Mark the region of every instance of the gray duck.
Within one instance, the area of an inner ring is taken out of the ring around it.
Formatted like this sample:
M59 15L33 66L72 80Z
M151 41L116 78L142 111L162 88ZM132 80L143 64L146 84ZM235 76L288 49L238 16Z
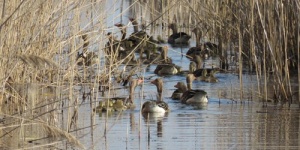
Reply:
M165 113L170 111L167 103L163 101L162 96L163 85L163 81L162 78L158 78L150 82L155 85L156 85L158 94L158 96L157 100L150 100L143 103L142 108L142 113Z

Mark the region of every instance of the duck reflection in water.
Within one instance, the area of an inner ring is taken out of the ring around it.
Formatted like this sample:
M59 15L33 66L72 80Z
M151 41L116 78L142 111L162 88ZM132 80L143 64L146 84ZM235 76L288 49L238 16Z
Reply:
M153 133L153 132L150 127L152 127L152 125L156 124L156 127L157 137L162 137L163 135L163 123L164 119L168 116L168 113L163 113L165 114L159 113L142 113L144 120L147 125L147 127L148 131L147 129L148 141L149 143L147 144L150 144L151 133Z

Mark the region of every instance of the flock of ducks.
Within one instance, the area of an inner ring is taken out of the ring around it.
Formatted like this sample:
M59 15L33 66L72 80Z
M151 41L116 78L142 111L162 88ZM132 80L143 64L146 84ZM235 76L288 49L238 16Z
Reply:
M158 64L154 72L154 73L160 76L165 75L170 75L181 74L186 76L186 84L183 82L179 82L174 86L176 89L172 95L171 98L175 100L180 100L181 103L186 104L201 104L205 105L208 103L207 94L204 90L196 89L192 89L192 84L194 80L197 80L209 82L218 82L218 79L213 75L219 70L215 68L207 69L203 67L203 59L207 58L209 54L209 49L218 46L212 43L208 43L200 44L201 31L198 27L191 31L196 35L196 46L189 49L186 54L186 57L190 59L189 71L183 71L180 66L175 65L172 61L172 59L167 56L168 52L168 46L159 47L157 45L164 42L159 36L156 41L152 36L150 36L144 31L138 29L138 24L135 18L129 18L132 24L134 29L133 33L127 37L127 26L120 23L114 25L119 28L122 35L119 40L110 33L107 34L108 41L105 49L107 64L112 63L120 62L128 65L141 63L148 64ZM129 97L127 98L120 97L110 98L99 102L96 110L101 111L118 111L122 110L135 109L134 100L134 92L136 87L144 82L143 78L135 79L131 78L129 82ZM150 83L157 87L157 99L144 102L141 109L141 113L165 113L170 111L168 104L164 101L162 96L163 86L163 78L157 78ZM168 26L174 33L168 37L168 43L174 45L188 45L191 36L186 33L177 31L177 27L175 23L173 23ZM88 40L86 36L81 36L84 42L82 54L78 54L77 63L79 65L91 65L96 62L94 59L98 59L93 52L87 52L86 48ZM139 60L134 56L137 54L139 55Z

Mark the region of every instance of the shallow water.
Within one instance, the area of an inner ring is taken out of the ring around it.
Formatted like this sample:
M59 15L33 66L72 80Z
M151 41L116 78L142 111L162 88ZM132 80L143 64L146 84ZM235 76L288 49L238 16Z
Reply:
M144 101L156 98L156 87L149 82L159 76L152 74L156 66L152 65L146 69L144 85L136 88L135 95L135 99L136 109L122 112L101 113L97 113L96 116L91 118L91 108L89 102L85 101L80 107L79 121L77 125L80 130L74 132L86 149L182 149L293 149L298 148L299 144L298 136L299 134L299 110L293 105L289 110L285 107L275 106L270 103L267 108L264 108L257 95L250 90L256 90L256 75L243 75L243 85L244 93L242 99L240 99L240 85L238 76L233 73L216 73L219 83L209 83L198 81L193 81L193 88L202 89L208 92L209 102L207 106L192 106L183 104L170 98L171 94L175 90L174 85L179 81L185 81L185 76L181 75L167 76L161 77L164 81L164 88L163 95L164 99L169 105L171 112L164 115L160 114L144 116L140 113L140 106ZM178 55L178 51L186 52L189 48L174 48L169 45L170 50L169 55L177 65L182 66L184 70L188 70L189 59ZM128 96L128 91L123 87L116 86L117 90L111 92L119 96ZM209 59L206 64L218 62L217 61ZM88 127L92 124L95 124L94 128ZM73 148L70 144L65 148Z
M89 149L263 149L282 148L287 149L296 148L299 144L298 138L299 130L299 109L284 109L272 106L263 109L260 104L252 102L247 102L243 104L236 103L232 103L232 101L223 99L219 101L218 99L211 98L207 107L200 109L192 106L188 106L166 99L172 111L164 116L141 116L140 110L110 113L107 118L105 113L98 113L95 119L96 126L93 131L88 131L94 135L86 135L80 141ZM78 123L87 125L90 121L89 117L85 117ZM105 126L107 127L105 132Z
M143 116L140 112L140 106L145 101L156 97L156 87L149 82L157 77L153 72L156 66L155 64L145 68L145 79L143 87L137 87L135 94L135 99L136 109L122 112L98 113L91 117L92 110L88 101L83 102L79 110L77 126L80 130L72 132L87 149L142 149L233 149L298 149L299 145L299 110L294 105L289 109L269 104L267 108L262 106L261 99L257 93L257 80L255 75L243 74L243 94L241 95L239 79L238 75L234 73L216 73L219 83L209 83L198 81L193 81L193 88L205 90L208 94L209 98L209 102L207 106L191 106L182 104L177 101L170 99L171 93L175 90L174 85L179 81L185 81L185 76L181 75L167 76L162 77L164 81L164 88L163 95L164 99L169 105L171 112L163 115L159 114L148 116ZM169 46L169 55L175 64L182 66L183 70L188 70L189 60L184 56L180 55L181 52L186 53L189 47L173 47L167 44L162 44ZM117 90L111 92L117 96L128 96L128 91L123 87L116 85ZM209 68L212 64L218 66L218 59L211 59L205 60L205 67ZM74 146L63 143L63 149L72 149ZM195 45L195 41L191 40L190 46ZM116 14L107 18L114 18ZM129 19L124 17L125 22ZM80 90L78 95L83 94ZM101 97L95 100L100 101ZM107 26L112 26L112 22ZM92 129L91 124L95 124Z
M207 106L197 106L185 105L170 98L173 91L175 90L174 85L179 81L185 81L185 75L163 76L164 84L163 98L169 105L171 112L164 114L159 114L147 116L143 116L140 111L141 104L145 101L156 97L156 87L150 84L150 80L159 77L153 73L156 65L152 65L146 68L144 85L136 88L135 97L135 103L137 107L133 110L124 111L124 112L97 113L93 117L93 109L89 100L82 100L83 91L89 92L90 86L76 86L73 97L78 98L78 120L70 129L70 133L75 136L86 149L103 149L107 150L132 149L137 149L141 150L150 149L237 149L299 149L300 142L299 141L299 109L293 104L291 108L276 106L270 103L267 108L262 106L261 99L257 93L257 80L255 75L243 74L243 93L241 94L239 79L237 73L216 73L219 83L209 83L198 81L193 81L193 88L198 89L203 89L208 93L209 101ZM169 55L175 64L181 66L184 70L188 70L189 60L184 56L180 55L181 52L185 54L189 47L173 47L167 44L161 44L169 47ZM49 149L81 149L69 143L64 139L59 139L43 141L43 139L25 143L26 146L35 146L38 148L41 143L50 144ZM64 110L54 110L60 112L58 119L63 124L59 127L66 131L68 111L64 104ZM113 8L118 11L108 14L107 20L109 28L120 19L116 16L120 13L118 8ZM118 84L115 86L116 90L110 91L112 95L119 96L128 96L128 90ZM218 58L205 60L205 67L218 66ZM101 93L96 89L91 93L100 96L92 100L96 106L103 97L100 97ZM129 18L123 16L123 21L127 23ZM194 46L196 42L192 40L189 46ZM0 148L5 141L0 141ZM111 32L116 32L119 30L115 28ZM132 33L132 28L127 31ZM104 92L106 97L108 92ZM129 5L127 2L123 5ZM108 9L113 6L107 6ZM65 92L67 88L63 88Z

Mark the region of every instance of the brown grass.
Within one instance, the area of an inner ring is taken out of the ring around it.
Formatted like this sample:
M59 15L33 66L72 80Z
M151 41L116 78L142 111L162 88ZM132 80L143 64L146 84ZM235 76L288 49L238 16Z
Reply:
M114 56L105 56L104 50L107 39L105 35L109 31L118 32L106 26L106 13L114 11L111 7L107 8L102 0L88 1L69 1L49 0L35 1L3 0L1 4L0 41L1 56L0 61L0 78L2 85L0 98L1 116L6 119L1 125L1 138L9 140L12 132L21 133L24 120L33 126L29 128L34 134L36 130L33 125L46 129L41 133L34 135L37 139L47 136L64 138L81 148L85 147L70 133L76 126L79 109L81 102L77 99L84 96L80 95L76 87L81 86L87 86L91 110L91 126L95 125L93 119L96 115L92 111L100 97L97 91L100 81L105 81L114 77L112 73L118 71L119 67L124 60L115 60ZM262 99L266 101L271 98L275 101L292 104L292 96L296 94L291 84L291 78L298 72L298 85L300 81L299 68L300 59L299 55L300 39L299 18L300 6L299 1L288 0L278 1L259 0L247 1L234 0L230 1L184 0L180 1L165 0L161 1L133 1L131 7L122 10L131 12L147 26L165 25L161 32L165 39L171 32L165 28L170 22L177 22L181 31L189 32L196 26L200 26L204 34L202 42L211 41L219 44L218 53L219 58L230 58L232 54L237 56L239 64L240 90L240 96L243 100L243 70L255 71L258 81L257 88L258 94L262 95ZM110 64L101 63L90 66L79 67L76 62L77 53L85 50L94 52L101 58L109 58ZM24 134L14 134L20 141L9 142L4 147L11 148L18 144L18 148L31 148L23 142L27 141L25 132ZM269 96L267 86L270 84L274 85L274 95ZM62 110L67 114L67 119L57 121ZM137 67L136 72L141 72L141 68ZM300 88L298 87L298 97L300 97ZM88 35L86 39L82 39L83 35ZM224 63L228 63L229 59L224 59ZM101 73L95 72L101 69ZM107 96L111 96L110 90ZM112 18L113 23L116 18Z

